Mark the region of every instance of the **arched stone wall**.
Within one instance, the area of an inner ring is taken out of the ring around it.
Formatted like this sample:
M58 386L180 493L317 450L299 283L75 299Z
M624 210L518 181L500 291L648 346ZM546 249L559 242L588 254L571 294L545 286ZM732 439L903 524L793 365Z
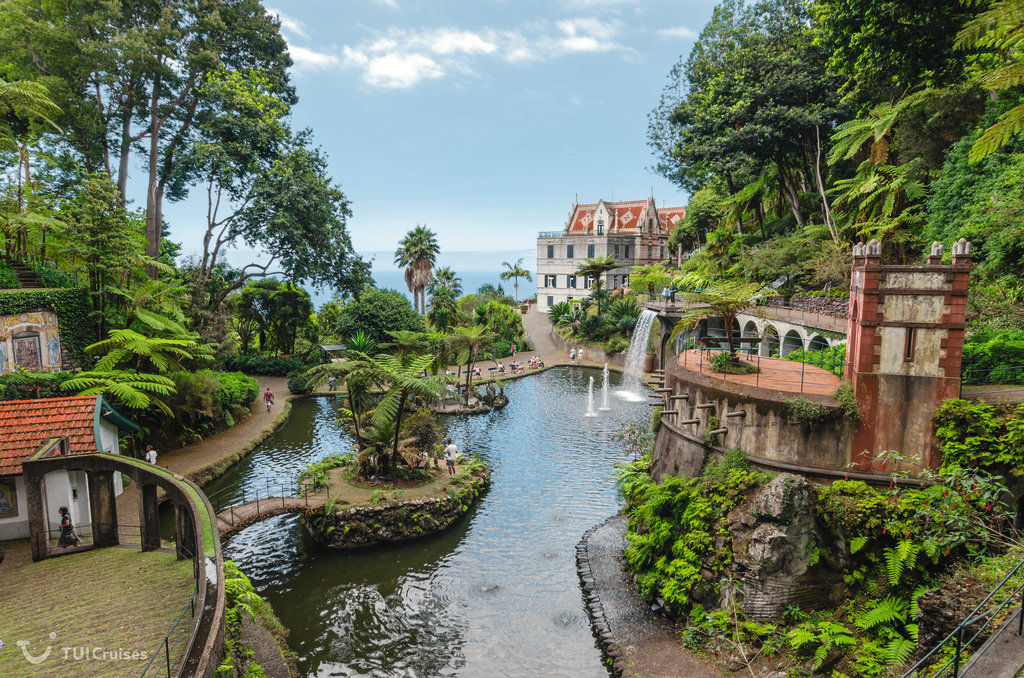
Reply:
M782 339L780 350L780 357L785 357L790 353L798 349L804 349L805 345L804 340L800 333L796 330L789 330Z

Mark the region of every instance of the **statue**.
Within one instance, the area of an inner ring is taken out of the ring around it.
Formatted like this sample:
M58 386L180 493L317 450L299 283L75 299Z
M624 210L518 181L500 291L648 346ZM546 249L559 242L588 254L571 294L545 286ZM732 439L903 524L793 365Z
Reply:
M48 358L50 367L60 367L60 347L56 332L51 330L48 334L47 343Z

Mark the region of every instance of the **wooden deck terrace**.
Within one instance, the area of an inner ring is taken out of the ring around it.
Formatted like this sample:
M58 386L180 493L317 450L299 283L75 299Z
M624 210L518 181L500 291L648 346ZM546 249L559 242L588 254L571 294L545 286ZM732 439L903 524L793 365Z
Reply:
M694 349L684 351L676 357L676 364L685 370L701 374L703 377L718 381L786 393L825 396L831 397L841 382L840 377L822 368L808 364L784 359L737 354L743 361L753 364L759 368L759 372L752 374L727 374L714 371L709 362L712 353L705 350Z

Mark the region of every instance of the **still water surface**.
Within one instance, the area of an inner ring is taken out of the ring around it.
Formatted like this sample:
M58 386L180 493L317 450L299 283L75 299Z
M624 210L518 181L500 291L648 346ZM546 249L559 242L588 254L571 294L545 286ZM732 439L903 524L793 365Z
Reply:
M441 534L404 544L357 552L331 552L312 543L303 533L296 516L283 516L249 527L225 543L225 556L238 562L290 631L289 644L298 657L300 671L307 676L608 676L589 626L575 569L574 548L584 531L618 510L619 502L611 477L613 464L624 457L611 436L625 420L649 417L647 403L613 400L614 410L593 418L584 417L590 376L600 388L601 372L582 368L557 368L506 385L510 403L502 412L447 419L449 432L461 451L479 452L493 467L492 486L466 518ZM211 492L230 486L266 487L267 478L292 477L309 463L350 446L350 440L335 420L335 403L324 398L295 401L290 422L224 477L204 488Z

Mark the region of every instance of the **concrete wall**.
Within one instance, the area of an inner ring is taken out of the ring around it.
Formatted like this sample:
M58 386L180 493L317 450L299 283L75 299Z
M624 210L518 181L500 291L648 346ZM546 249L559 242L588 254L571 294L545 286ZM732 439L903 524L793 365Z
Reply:
M842 471L849 461L848 452L852 427L831 397L803 396L828 407L832 413L830 419L811 431L803 421L793 416L787 400L797 394L784 394L767 389L731 384L723 389L701 375L671 364L666 370L666 387L671 389L668 411L679 410L679 414L662 414L662 425L656 440L652 472L657 479L664 474L694 475L699 472L710 449L719 452L740 448L752 458L797 466L810 466L837 471ZM719 419L718 427L728 430L715 436L710 446L706 438L712 416ZM698 421L692 424L681 423L693 419ZM726 416L742 411L742 416ZM685 399L671 397L686 395ZM698 404L712 406L698 408Z
M21 475L13 477L15 485L15 495L17 515L5 518L0 518L0 541L27 537L29 533L27 502L24 481ZM3 478L7 481L12 478Z

